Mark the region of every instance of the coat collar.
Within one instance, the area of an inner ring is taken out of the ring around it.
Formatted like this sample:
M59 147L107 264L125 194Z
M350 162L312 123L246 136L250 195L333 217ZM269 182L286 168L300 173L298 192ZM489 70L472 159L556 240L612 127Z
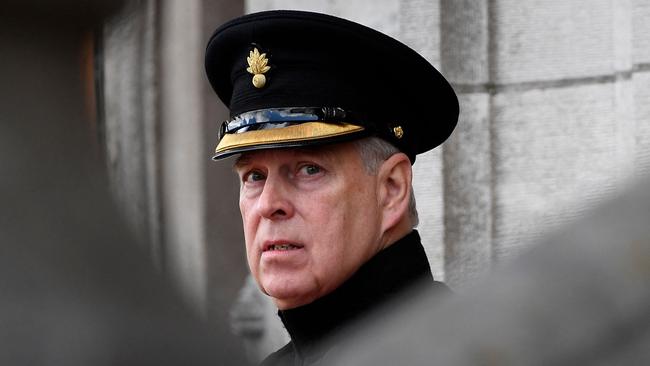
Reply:
M417 231L413 231L377 254L366 263L349 279L331 293L309 304L289 310L279 311L279 315L291 338L295 350L301 358L314 353L322 340L389 302L409 287L425 279L432 280L429 264Z

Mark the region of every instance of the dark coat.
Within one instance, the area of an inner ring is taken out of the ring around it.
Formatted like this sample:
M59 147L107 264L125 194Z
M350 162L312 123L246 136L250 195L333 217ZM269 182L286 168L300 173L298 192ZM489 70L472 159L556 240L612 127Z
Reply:
M430 281L434 291L445 293L449 291L443 283L433 281L428 261L420 241L419 234L415 230L379 253L366 263L348 280L333 292L309 304L297 308L279 312L280 317L291 338L289 343L262 361L262 366L285 365L321 365L327 357L328 352L333 352L341 338L337 334L374 312L389 306L391 302L408 296L408 289L424 281Z

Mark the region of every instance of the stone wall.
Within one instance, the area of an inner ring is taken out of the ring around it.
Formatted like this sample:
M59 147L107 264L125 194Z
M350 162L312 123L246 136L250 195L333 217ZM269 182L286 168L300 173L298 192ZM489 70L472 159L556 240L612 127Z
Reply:
M158 22L153 1L130 2L105 22L100 39L98 62L98 73L100 88L99 119L105 146L107 166L111 176L112 189L125 214L131 228L142 243L146 243L154 261L159 264L161 260L159 206L160 180L158 175L159 167L159 155L156 151L158 132L157 84L158 70L156 64L157 37L155 33Z
M210 159L219 122L227 116L227 109L218 102L205 77L202 65L204 48L208 38L217 25L243 12L243 2L196 0L189 1L171 0L140 0L129 2L116 14L106 21L99 37L101 45L98 49L98 70L103 76L99 81L101 119L107 164L115 196L131 227L143 245L149 248L153 262L172 279L189 304L208 319L227 316L228 309L245 278L246 269L240 219L237 207L237 186L229 165L213 163Z

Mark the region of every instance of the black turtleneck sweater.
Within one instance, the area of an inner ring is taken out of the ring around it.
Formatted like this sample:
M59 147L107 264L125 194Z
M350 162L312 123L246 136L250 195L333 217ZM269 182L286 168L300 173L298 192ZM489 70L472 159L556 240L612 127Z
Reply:
M336 337L330 337L401 296L412 286L424 280L432 281L433 291L448 292L446 285L433 281L428 261L416 230L412 232L377 254L366 263L349 279L333 292L306 305L278 313L291 338L289 343L263 361L263 366L282 365L309 365L316 364L333 344L329 339L335 341Z

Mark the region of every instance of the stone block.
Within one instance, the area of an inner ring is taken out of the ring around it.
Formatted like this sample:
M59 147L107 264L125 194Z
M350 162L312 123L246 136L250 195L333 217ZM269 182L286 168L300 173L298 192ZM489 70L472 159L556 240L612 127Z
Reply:
M337 16L352 20L381 31L394 37L398 37L399 29L398 18L399 4L399 0L360 0L352 2L345 0L334 0L330 1L314 0L247 0L245 9L247 13L266 10L281 9L290 9L319 12Z
M319 12L330 12L330 1L314 0L245 0L245 9L246 13L278 9L288 9L303 10Z
M154 261L160 264L159 211L158 190L156 179L156 172L158 164L157 147L155 137L157 113L155 84L156 70L154 59L154 10L151 2L130 3L117 15L106 22L103 29L103 56L101 60L103 68L102 92L103 124L107 163L113 193L117 199L129 224L141 243L148 245Z
M401 1L399 9L399 16L398 20L399 28L399 39L418 52L437 68L440 68L440 40L441 36L440 25L440 6L439 1L421 0L413 0L409 1Z
M442 148L440 147L421 155L419 155L413 167L413 184L417 205L419 220L418 230L422 239L422 243L427 254L433 275L436 280L444 280L444 220L442 172Z
M650 71L634 73L633 79L635 95L636 142L635 169L638 175L650 175L650 102Z
M492 252L491 242L492 219L491 210L492 206L490 148L490 95L484 93L480 94L461 94L459 97L461 112L457 128L444 146L444 213L445 243L445 281L454 288L460 288L483 276L490 267Z
M488 3L483 1L463 0L459 1L442 1L440 6L441 18L441 63L444 73L450 81L456 84L483 84L490 81L488 52L489 48Z
M492 53L491 66L493 70L493 82L506 83L573 78L610 74L615 63L614 38L614 13L621 4L607 0L595 0L587 2L579 0L550 1L538 0L522 1L512 0L499 0L494 2L490 10L490 30Z
M205 82L203 71L195 65L202 65L205 44L201 43L202 35L198 26L202 13L199 1L164 1L161 8L160 57L160 74L166 76L161 80L159 98L161 119L159 129L160 159L165 163L160 172L162 201L161 214L163 235L165 242L165 268L175 281L180 291L201 314L205 314L207 281L205 227L204 211L205 207L204 163L208 158L202 144L205 131L203 108L205 95L201 93Z
M334 0L328 2L332 4L328 13L338 16L363 24L395 38L399 38L399 12L400 0L357 0L353 1L345 0Z
M628 80L615 83L605 83L497 94L493 99L493 117L492 142L494 197L494 247L496 260L506 258L526 247L545 232L580 217L585 211L620 189L629 177L629 162L634 146L623 145L620 141L629 141L634 132L620 111L629 101L631 84Z
M650 3L646 0L633 0L633 42L634 48L633 59L635 64L646 63L644 64L650 63Z

